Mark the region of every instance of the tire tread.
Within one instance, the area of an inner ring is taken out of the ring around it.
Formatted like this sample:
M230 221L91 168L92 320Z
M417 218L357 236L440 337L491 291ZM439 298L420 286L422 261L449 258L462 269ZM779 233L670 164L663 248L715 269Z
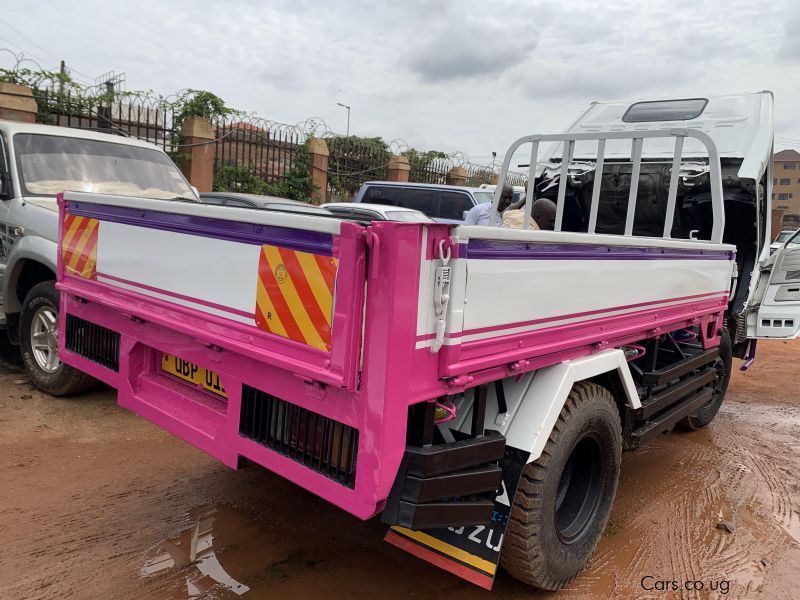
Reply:
M579 382L574 385L550 434L546 445L539 458L525 467L521 476L512 506L500 560L501 566L513 577L523 582L544 590L557 590L567 585L577 576L578 572L566 578L554 578L548 573L545 561L541 559L545 553L540 534L541 529L543 485L553 452L569 422L577 416L584 405L600 401L605 404L618 415L617 405L609 391L599 385L588 382Z

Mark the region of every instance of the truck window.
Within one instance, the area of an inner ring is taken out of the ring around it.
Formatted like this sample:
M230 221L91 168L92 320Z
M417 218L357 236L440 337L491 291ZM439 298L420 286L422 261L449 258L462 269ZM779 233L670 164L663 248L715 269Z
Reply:
M399 206L405 188L393 186L369 186L362 200L364 203L370 203L394 206Z
M468 195L463 193L446 191L441 193L438 213L437 217L446 219L463 220L465 212L471 209L473 204Z
M635 103L630 106L622 117L622 121L630 123L659 121L690 120L700 116L709 102L704 98L696 98L688 99L657 101L647 101Z

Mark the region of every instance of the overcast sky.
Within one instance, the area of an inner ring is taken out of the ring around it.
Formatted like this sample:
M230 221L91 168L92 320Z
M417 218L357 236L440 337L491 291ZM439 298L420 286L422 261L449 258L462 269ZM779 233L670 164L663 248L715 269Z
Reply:
M345 132L346 112L335 103L351 104L351 134L403 140L416 148L466 152L474 162L490 163L492 150L501 155L513 139L527 133L561 131L593 100L688 96L768 89L775 91L777 147L800 147L800 11L795 0L647 0L568 0L499 2L463 0L348 1L265 0L111 2L96 0L61 2L38 0L33 7L7 2L0 14L0 47L22 50L48 68L55 68L62 57L77 79L86 82L107 71L126 73L128 90L151 89L165 95L184 88L209 89L232 106L279 122L296 123L310 117L322 117L335 132ZM10 56L0 52L0 66L9 66Z

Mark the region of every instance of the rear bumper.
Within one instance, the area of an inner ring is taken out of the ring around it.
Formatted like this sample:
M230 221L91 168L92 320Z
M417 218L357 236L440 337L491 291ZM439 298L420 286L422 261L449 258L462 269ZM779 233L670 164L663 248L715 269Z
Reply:
M378 485L381 461L374 458L374 450L364 449L363 425L358 422L357 395L343 390L312 383L300 375L149 321L143 313L133 315L72 294L62 288L59 348L63 361L118 389L118 403L236 470L243 457L276 473L365 520L384 507ZM179 380L161 371L161 355L165 352L217 372L228 395L226 399Z

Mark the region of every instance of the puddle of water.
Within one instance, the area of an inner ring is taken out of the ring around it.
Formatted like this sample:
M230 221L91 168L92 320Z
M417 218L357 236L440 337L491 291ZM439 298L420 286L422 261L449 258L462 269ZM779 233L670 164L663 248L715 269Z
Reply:
M314 569L321 561L317 558L306 556L302 548L297 548L297 531L300 526L295 522L276 523L258 519L254 514L225 505L207 505L192 509L186 516L186 527L177 535L151 548L139 573L155 588L170 588L173 592L172 597L180 598L235 597L258 591L259 586L269 585L303 575Z
M216 589L229 591L236 595L241 595L249 591L249 587L229 574L221 564L214 545L214 524L222 515L217 507L201 507L190 511L190 517L194 524L177 536L164 542L152 551L140 573L144 577L153 577L159 575L170 574L185 579L186 594L188 598L197 598Z

